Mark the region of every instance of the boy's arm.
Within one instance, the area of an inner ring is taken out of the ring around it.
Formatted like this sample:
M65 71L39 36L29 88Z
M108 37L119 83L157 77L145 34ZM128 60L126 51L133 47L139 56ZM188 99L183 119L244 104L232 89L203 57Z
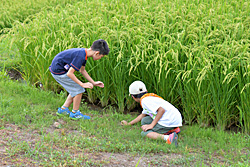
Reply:
M146 114L140 114L139 116L130 122L128 123L125 121L124 120L122 121L121 122L122 125L132 125L140 121L141 121L142 118L146 116Z
M161 107L159 107L157 111L157 114L155 118L152 122L151 124L147 125L145 125L141 126L142 130L146 132L148 130L153 128L158 122L161 118L164 113L165 113L165 109Z
M93 87L94 86L90 83L84 83L79 80L74 74L75 70L74 68L70 67L69 71L67 72L67 76L73 80L75 82L84 88L88 88L92 89Z
M80 70L79 70L82 75L91 83L95 86L98 86L103 88L104 86L104 84L100 81L96 81L96 82L90 77L88 73L85 69L85 66L82 66Z

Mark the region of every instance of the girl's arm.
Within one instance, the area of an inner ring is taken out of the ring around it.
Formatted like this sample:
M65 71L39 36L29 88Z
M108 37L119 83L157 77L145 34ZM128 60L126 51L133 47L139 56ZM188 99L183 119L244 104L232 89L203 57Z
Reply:
M164 113L165 113L165 109L161 107L159 107L157 111L157 114L155 118L152 122L152 123L148 125L144 125L141 127L143 131L147 132L146 131L153 128L158 122L161 118Z
M128 122L124 120L122 121L121 122L122 125L132 125L142 120L142 118L146 116L146 114L140 114L138 117L131 121L132 122L126 123Z

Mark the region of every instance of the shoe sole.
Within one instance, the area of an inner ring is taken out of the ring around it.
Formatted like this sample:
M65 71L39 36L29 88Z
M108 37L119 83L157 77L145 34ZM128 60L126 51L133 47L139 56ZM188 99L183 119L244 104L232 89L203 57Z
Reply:
M82 118L74 118L70 117L70 119L74 120L78 120Z
M55 113L59 116L68 116L70 114L61 114L57 112Z
M175 146L179 146L178 145L177 141L178 137L177 133L174 133L174 136L172 141L171 144L174 143L175 143Z
M70 117L70 119L75 120L91 120L89 119L85 119L84 117L80 118L74 118Z

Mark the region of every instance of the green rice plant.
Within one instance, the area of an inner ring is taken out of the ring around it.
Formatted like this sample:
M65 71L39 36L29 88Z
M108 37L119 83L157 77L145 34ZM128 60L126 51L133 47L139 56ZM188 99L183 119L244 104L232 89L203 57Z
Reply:
M216 74L218 74L217 71L213 74L216 76L211 77L215 80L211 84L211 89L213 101L214 113L214 122L218 128L219 129L223 130L227 127L226 126L232 124L235 119L234 108L236 101L236 96L234 96L235 92L235 88L237 84L232 84L226 83L222 81L223 77Z
M51 21L43 20L43 25L48 25L51 27L47 27L47 30L45 30L44 26L36 27L46 34L41 34L38 37L36 33L37 30L30 26L26 25L21 25L19 32L28 35L21 40L21 41L17 43L17 46L21 48L20 50L21 58L22 62L26 62L22 69L25 75L23 76L25 80L29 80L32 83L42 82L46 90L48 87L48 83L50 83L53 79L49 72L48 68L51 62L51 58L57 54L63 48L69 47L67 41L59 41L57 38L62 35L65 39L67 35L67 37L72 39L72 34L67 32L66 36L62 30L58 30L58 34L50 33L57 23L56 13L55 15L50 15ZM44 15L44 17L48 17L48 13L44 10L40 15ZM53 45L49 47L48 40L54 41ZM55 89L54 84L52 84L50 88ZM33 20L34 26L38 20ZM60 7L53 10L57 11L61 9ZM29 31L27 32L21 32L27 30L28 27ZM26 22L30 22L29 18ZM36 39L40 38L40 40Z
M7 1L3 1L2 6L0 10L0 30L4 28L8 28L12 27L15 23L16 22L22 22L28 17L40 12L43 8L45 10L49 10L53 7L58 5L59 4L63 6L64 6L69 3L73 3L78 1L76 0L63 0L58 3L58 1L54 0L29 0L25 1L17 0L5 0Z
M249 64L241 63L240 65L241 69L240 74L238 74L237 78L239 85L238 90L240 94L240 101L241 99L239 106L236 107L239 109L239 121L240 125L246 134L247 132L248 134L250 127L250 116L249 112L245 112L243 111L247 111L249 106L249 94L248 92L250 91L249 88L249 82L250 84L249 75ZM245 82L241 81L243 80L247 80ZM241 84L243 83L247 83L245 85ZM241 77L242 76L244 77Z
M20 55L18 53L18 49L15 47L10 48L11 44L11 38L5 38L4 36L0 36L0 69L1 71L4 67L7 71L14 68L15 69L19 69L20 59Z
M244 0L240 2L232 1L184 1L164 2L157 0L153 3L148 1L132 1L128 4L124 1L108 1L102 2L94 0L86 3L80 2L52 7L49 11L42 9L41 12L27 19L22 23L18 23L8 32L20 52L22 64L22 71L26 80L33 84L41 82L45 89L56 91L60 89L51 76L48 68L54 56L62 50L75 47L89 47L95 39L103 38L108 41L111 51L109 56L97 62L89 61L86 67L93 79L103 81L105 85L104 89L96 88L87 91L90 102L99 102L104 107L110 104L118 106L119 110L131 109L136 106L128 95L128 87L133 80L141 80L146 83L148 90L158 94L176 106L182 113L186 122L190 124L197 122L206 125L215 125L220 129L224 129L236 124L247 125L244 120L248 120L246 115L247 109L241 104L244 98L247 105L249 100L247 95L239 94L239 87L245 91L248 87L248 76L246 68L237 64L247 64L247 55L239 57L242 53L249 53L249 27L250 23L248 15L249 11L249 2ZM99 5L98 11L92 9ZM236 119L241 116L241 123ZM243 79L243 75L247 77Z
M211 86L207 83L210 82L205 79L203 79L202 83L199 88L199 86L193 77L189 77L189 75L193 76L197 76L197 71L193 70L188 71L190 72L186 71L183 75L181 79L183 84L180 85L182 85L180 91L179 89L179 93L181 97L181 102L183 106L184 111L182 112L186 124L192 124L196 122L201 126L203 126L207 127L210 125L211 121L211 116L213 112L212 104L213 104L211 97L210 87Z
M125 104L124 97L128 96L128 88L131 78L129 77L128 70L125 63L126 59L122 58L121 51L117 49L120 45L122 49L125 46L124 51L128 48L121 42L120 43L116 43L116 45L114 46L110 45L111 53L99 61L94 61L90 60L87 65L86 68L93 78L100 80L104 82L105 86L103 89L99 89L99 88L95 91L89 90L90 94L90 101L95 101L98 97L102 106L104 107L110 104L116 104L121 112L125 110ZM124 34L118 37L115 35L111 36L107 39L108 43L112 43L112 39L119 38L123 38L123 35L125 36L128 34ZM128 49L127 54L130 54ZM116 53L113 55L111 54ZM128 82L123 82L126 81ZM120 89L123 88L125 89ZM91 98L94 97L96 98Z

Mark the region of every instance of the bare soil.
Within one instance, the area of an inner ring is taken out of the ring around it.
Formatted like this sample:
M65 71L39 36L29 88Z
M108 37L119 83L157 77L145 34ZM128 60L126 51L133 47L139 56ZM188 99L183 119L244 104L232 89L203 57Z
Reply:
M22 76L21 73L16 70L12 69L10 69L10 71L9 69L7 73L10 78L10 79L17 80L22 80Z

